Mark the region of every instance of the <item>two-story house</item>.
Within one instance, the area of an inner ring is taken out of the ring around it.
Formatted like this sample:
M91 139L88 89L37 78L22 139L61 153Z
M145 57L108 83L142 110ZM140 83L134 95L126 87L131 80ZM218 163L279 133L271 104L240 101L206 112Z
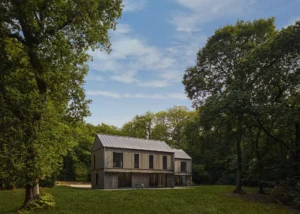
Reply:
M191 180L191 158L182 150L174 150L168 146L165 142L161 141L135 138L109 135L101 134L97 134L94 143L92 150L92 154L91 165L92 165L91 174L92 188L99 189L113 189L125 187L134 187L138 184L142 184L146 187L171 187L175 181L175 176L178 177L178 185L188 185ZM180 164L180 169L177 169Z

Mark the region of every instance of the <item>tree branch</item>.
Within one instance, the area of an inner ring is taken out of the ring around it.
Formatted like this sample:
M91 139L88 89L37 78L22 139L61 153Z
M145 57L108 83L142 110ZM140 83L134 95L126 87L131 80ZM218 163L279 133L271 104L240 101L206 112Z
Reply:
M292 149L281 140L270 134L270 133L262 124L261 122L257 117L256 120L264 132L271 138L282 145L287 149L289 150L287 151L290 151L293 157L296 158L296 156Z

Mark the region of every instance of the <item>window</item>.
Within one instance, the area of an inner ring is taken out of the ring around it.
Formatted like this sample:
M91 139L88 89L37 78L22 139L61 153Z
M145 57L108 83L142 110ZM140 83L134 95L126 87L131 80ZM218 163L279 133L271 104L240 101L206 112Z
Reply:
M149 169L153 169L153 155L149 155Z
M117 167L122 168L123 166L123 153L118 153L114 152L113 155L113 167Z
M96 185L98 185L98 182L99 178L98 173L96 173Z
M186 172L186 162L181 162L181 172Z
M94 154L94 170L96 167L95 168L96 165L96 159Z
M134 168L139 168L139 154L134 154Z
M163 169L167 169L167 156L163 156Z

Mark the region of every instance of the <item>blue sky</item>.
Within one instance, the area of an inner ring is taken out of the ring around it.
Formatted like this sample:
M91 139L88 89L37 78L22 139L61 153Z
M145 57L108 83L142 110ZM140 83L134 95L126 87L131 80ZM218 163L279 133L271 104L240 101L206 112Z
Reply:
M170 108L176 105L183 105L191 108L191 101L187 99L181 81L186 68L195 64L197 51L204 45L208 37L213 34L216 29L227 24L233 24L238 20L251 20L261 18L275 17L277 28L280 29L300 19L300 0L123 0L124 8L122 17L118 22L116 31L110 31L112 47L112 52L108 54L98 50L90 53L93 57L93 61L89 63L89 73L86 79L85 89L87 97L94 101L90 106L92 116L87 118L86 121L96 125L102 122L120 127L127 121L131 120L135 115L144 113L148 111L156 112Z

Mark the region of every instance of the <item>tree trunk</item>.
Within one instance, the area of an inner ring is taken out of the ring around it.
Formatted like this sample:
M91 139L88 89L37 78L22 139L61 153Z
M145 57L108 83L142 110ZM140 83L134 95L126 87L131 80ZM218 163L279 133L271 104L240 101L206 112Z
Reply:
M236 187L234 191L232 192L239 194L243 194L244 192L242 189L242 153L241 149L242 133L242 118L239 118L239 122L237 130L236 146L237 162L237 176Z
M27 204L29 200L30 201L32 198L33 200L32 188L33 187L29 184L27 184L25 188L25 199L23 205L23 206Z
M32 189L33 199L39 199L39 178L36 178L36 180L35 184Z
M241 142L239 139L236 143L237 160L237 176L236 187L234 191L234 193L242 194L243 193L242 186L242 161L241 146Z
M25 199L23 205L24 207L30 200L34 199L35 200L39 199L39 178L36 178L36 181L34 185L28 184L26 185L25 190Z

